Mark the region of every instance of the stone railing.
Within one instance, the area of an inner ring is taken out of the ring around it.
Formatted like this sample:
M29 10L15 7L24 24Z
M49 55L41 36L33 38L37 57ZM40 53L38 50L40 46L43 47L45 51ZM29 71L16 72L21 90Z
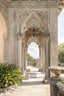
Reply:
M57 96L64 96L64 84L60 82L58 82L56 83L57 89Z
M48 68L50 69L49 70L55 74L55 76L50 78L50 91L51 89L50 93L51 91L51 96L64 96L64 85L61 81L60 77L58 76L62 73L64 73L64 67L52 66Z
M64 63L59 63L58 66L60 66L64 67Z

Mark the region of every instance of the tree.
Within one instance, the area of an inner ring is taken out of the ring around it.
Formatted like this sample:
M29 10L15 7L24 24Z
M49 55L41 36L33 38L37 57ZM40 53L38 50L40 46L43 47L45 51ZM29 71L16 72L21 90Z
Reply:
M32 56L31 57L29 53L27 53L27 60L28 62L31 61L33 62L35 60Z
M61 43L58 47L58 58L59 62L64 63L64 42L62 45Z

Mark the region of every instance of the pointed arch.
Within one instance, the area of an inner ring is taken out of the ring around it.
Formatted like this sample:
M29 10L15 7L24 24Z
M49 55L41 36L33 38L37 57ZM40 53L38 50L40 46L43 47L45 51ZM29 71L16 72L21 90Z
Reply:
M36 12L31 12L33 13L30 13L24 21L22 27L22 32L25 30L27 30L26 27L27 22L32 18L35 17L43 28L43 23L41 18L40 17Z
M37 37L34 37L32 36L28 39L27 44L28 45L33 42L34 42L39 45L39 41Z

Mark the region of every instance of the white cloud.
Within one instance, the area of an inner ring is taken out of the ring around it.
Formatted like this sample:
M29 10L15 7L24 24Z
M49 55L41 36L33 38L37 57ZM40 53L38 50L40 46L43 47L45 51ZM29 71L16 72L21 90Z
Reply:
M58 17L58 45L62 43L64 43L64 8Z
M28 47L28 52L32 57L36 59L37 58L39 58L39 49L37 44L33 42L34 43L31 43Z
M58 45L64 43L64 37L59 37L58 44Z

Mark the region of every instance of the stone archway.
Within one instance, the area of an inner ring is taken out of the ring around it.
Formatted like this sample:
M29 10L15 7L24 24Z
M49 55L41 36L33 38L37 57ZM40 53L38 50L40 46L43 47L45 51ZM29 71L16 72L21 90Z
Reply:
M40 66L40 61L39 50L39 46L37 42L35 41L38 40L34 38L35 40L34 42L33 39L31 39L29 45L28 43L27 54L27 70L29 68L31 72L31 68L34 68L32 69L37 68L39 72Z
M35 12L33 12L29 14L24 21L22 25L21 32L23 33L29 29L31 27L36 27L43 31L44 30L44 26L45 24L43 20L41 20L40 16Z
M19 63L18 61L18 64L21 69L26 69L26 58L27 60L26 55L28 45L30 42L35 40L38 44L39 45L40 57L40 71L45 71L45 76L48 80L49 76L48 67L50 66L49 57L49 34L44 34L41 30L40 32L39 28L33 27L29 28L28 29L28 30L24 32L23 36L22 34L19 36L18 45L19 43L18 47L19 45L18 50L18 54L20 55L17 55L21 57L18 58Z

